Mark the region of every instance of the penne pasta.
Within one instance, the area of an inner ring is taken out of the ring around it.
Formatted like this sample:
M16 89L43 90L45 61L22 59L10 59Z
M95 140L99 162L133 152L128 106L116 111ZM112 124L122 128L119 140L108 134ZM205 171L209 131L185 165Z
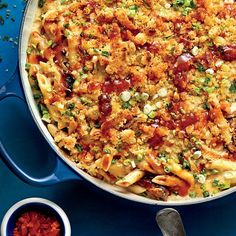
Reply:
M116 183L116 185L123 187L127 187L135 183L139 180L144 176L145 172L138 169L136 169L132 171L127 175L120 180L119 179Z
M180 178L184 180L188 183L189 183L190 186L193 186L195 182L193 175L188 171L180 167L182 166L176 163L172 160L171 159L168 163L169 166L170 164L170 171L174 174Z
M211 169L216 169L220 171L225 171L229 170L236 171L236 162L228 160L220 159L216 160L213 160L206 164L206 168Z

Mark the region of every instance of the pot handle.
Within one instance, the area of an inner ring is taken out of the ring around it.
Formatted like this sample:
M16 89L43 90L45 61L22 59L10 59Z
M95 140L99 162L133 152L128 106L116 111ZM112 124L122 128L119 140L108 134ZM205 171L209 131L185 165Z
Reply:
M19 71L18 66L17 66L13 74L5 84L1 87L0 88L0 103L4 98L9 97L16 97L20 99L25 102L26 102L20 82L19 82L20 80L18 74L19 76Z
M15 174L21 179L25 182L36 185L43 186L51 185L69 180L81 180L81 177L70 167L59 157L54 152L55 163L54 168L48 176L37 178L30 175L23 171L16 163L11 157L7 150L4 146L0 136L0 153L4 161L7 165L13 172ZM14 97L22 100L26 103L24 95L19 81L19 77L18 68L17 68L11 79L4 84L0 89L0 103L4 99L10 97ZM35 133L35 129L32 131ZM39 150L35 150L36 153Z
M5 148L0 139L0 154L2 155L3 159L3 160L13 173L25 182L33 185L42 186L47 186L71 180L82 180L80 176L73 170L62 161L60 157L55 156L56 160L56 164L53 171L47 176L38 178L30 175L23 171L14 161L9 155Z

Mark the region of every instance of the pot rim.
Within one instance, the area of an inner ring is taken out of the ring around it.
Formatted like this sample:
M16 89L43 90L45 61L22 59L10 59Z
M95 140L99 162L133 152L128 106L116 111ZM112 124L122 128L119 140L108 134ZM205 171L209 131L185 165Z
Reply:
M28 19L32 25L32 14L34 17L35 11L31 11L31 9L36 8L37 1L29 0L27 3L26 9L23 17L21 27L19 39L19 49L18 53L19 59L19 65L21 81L27 104L34 121L39 129L41 133L46 140L50 146L63 161L69 166L79 175L99 188L104 190L112 194L120 197L126 199L137 202L151 205L166 206L178 206L191 205L208 202L228 195L236 191L236 186L212 196L205 198L202 197L200 198L166 201L155 200L143 197L129 192L117 186L112 185L98 179L87 174L87 173L75 166L75 164L70 161L65 156L56 145L54 141L46 127L42 121L40 117L38 109L35 102L33 98L32 92L30 87L27 74L25 70L26 54L26 46L28 42L27 34L28 36L31 29L31 27L26 27ZM31 13L31 19L30 15Z

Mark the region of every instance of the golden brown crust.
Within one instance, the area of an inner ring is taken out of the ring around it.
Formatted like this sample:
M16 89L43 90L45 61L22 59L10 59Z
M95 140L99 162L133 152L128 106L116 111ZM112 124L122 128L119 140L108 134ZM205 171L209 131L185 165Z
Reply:
M236 2L227 3L222 0L213 1L193 0L189 1L163 0L158 1L124 0L109 1L105 0L78 0L54 1L46 0L35 25L38 25L32 31L27 52L29 77L33 92L41 110L42 116L56 142L78 166L93 176L131 189L148 197L165 200L170 199L175 195L197 197L206 197L233 186L235 183L224 177L224 172L229 170L230 163L235 163L236 153L235 133L236 93Z

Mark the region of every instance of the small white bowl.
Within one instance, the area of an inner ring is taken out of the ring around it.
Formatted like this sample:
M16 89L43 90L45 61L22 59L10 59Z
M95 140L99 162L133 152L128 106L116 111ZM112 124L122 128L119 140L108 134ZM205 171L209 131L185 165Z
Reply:
M1 236L12 236L13 230L15 226L16 221L21 214L30 210L38 210L42 212L46 212L55 217L59 221L61 228L61 236L71 236L71 228L69 220L67 216L63 210L56 204L46 199L40 198L27 198L16 203L7 211L2 221L1 228Z

